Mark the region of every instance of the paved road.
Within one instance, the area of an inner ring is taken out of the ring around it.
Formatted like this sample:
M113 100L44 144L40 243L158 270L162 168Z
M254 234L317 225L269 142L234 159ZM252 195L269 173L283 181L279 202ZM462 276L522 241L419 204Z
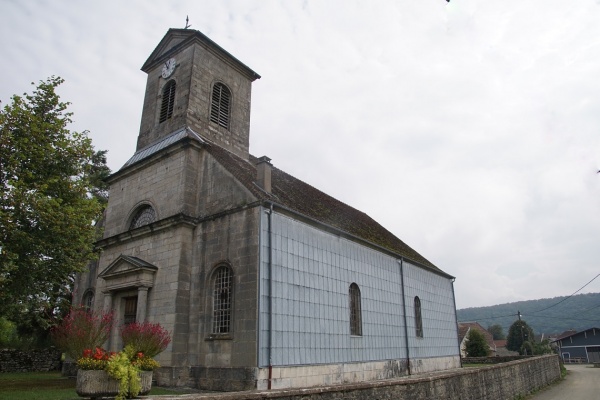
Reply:
M566 365L569 372L565 379L560 383L552 386L531 397L532 400L588 400L600 399L600 368L594 368L590 365Z

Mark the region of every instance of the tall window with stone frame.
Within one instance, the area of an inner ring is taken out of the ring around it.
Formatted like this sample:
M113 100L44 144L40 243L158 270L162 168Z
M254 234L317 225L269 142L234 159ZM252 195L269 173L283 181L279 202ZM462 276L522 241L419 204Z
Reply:
M83 298L82 305L85 311L90 312L92 312L93 306L94 296L94 292L91 290L87 290L84 295Z
M210 121L217 124L225 129L229 129L231 105L231 93L227 86L220 82L217 82L213 88L211 99Z
M422 315L421 306L421 302L418 296L415 296L414 301L415 324L416 336L422 338L424 337L423 330Z
M359 287L356 283L352 283L349 288L349 297L350 319L350 334L356 336L362 336L362 320L361 299L361 295Z
M173 113L175 96L176 84L173 79L165 84L162 94L162 99L161 106L160 110L159 123L165 122L166 120L171 118Z
M132 219L130 223L129 230L134 229L143 226L147 225L155 221L156 215L155 210L149 205L144 205L139 207Z
M231 333L232 309L232 302L233 298L232 293L233 278L231 269L226 264L218 267L214 274L213 283L213 294L212 298L213 304L212 334L222 334Z

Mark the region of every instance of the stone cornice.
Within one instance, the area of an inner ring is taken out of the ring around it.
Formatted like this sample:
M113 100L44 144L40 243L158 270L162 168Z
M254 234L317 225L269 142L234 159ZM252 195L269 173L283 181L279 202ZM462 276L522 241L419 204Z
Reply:
M100 240L95 243L97 248L101 249L133 240L145 237L171 228L175 226L186 225L192 228L196 226L197 222L197 219L184 213L180 213L169 217L165 218L147 225L131 230L106 238Z

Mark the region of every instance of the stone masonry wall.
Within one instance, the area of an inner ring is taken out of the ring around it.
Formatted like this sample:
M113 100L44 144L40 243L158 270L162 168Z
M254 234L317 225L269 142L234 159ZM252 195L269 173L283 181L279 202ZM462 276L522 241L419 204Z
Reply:
M35 372L60 370L61 366L61 357L62 353L56 349L50 349L26 351L4 349L0 351L0 373L9 372Z
M495 364L531 358L533 356L520 356L502 356L480 357L466 357L462 358L463 364Z
M189 396L186 400L250 400L269 399L292 400L393 400L397 399L418 400L440 399L451 400L512 400L519 396L527 395L560 379L559 359L557 355L548 355L476 368L465 368L442 372L419 375L404 378L330 386L301 389L241 392L222 394L200 394ZM161 397L161 400L174 400L177 398Z

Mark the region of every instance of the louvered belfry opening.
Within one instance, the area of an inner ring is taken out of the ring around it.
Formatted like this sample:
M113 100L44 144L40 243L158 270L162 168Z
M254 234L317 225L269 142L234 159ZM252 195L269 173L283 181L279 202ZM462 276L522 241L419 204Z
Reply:
M213 333L230 333L232 298L232 277L231 270L226 266L220 266L216 272L214 281L213 302Z
M163 90L162 101L159 121L160 123L164 122L172 117L174 107L175 93L176 85L174 80L170 80L165 86Z
M211 110L210 121L215 123L229 130L229 119L230 109L231 93L225 85L219 82L214 85L212 95Z

